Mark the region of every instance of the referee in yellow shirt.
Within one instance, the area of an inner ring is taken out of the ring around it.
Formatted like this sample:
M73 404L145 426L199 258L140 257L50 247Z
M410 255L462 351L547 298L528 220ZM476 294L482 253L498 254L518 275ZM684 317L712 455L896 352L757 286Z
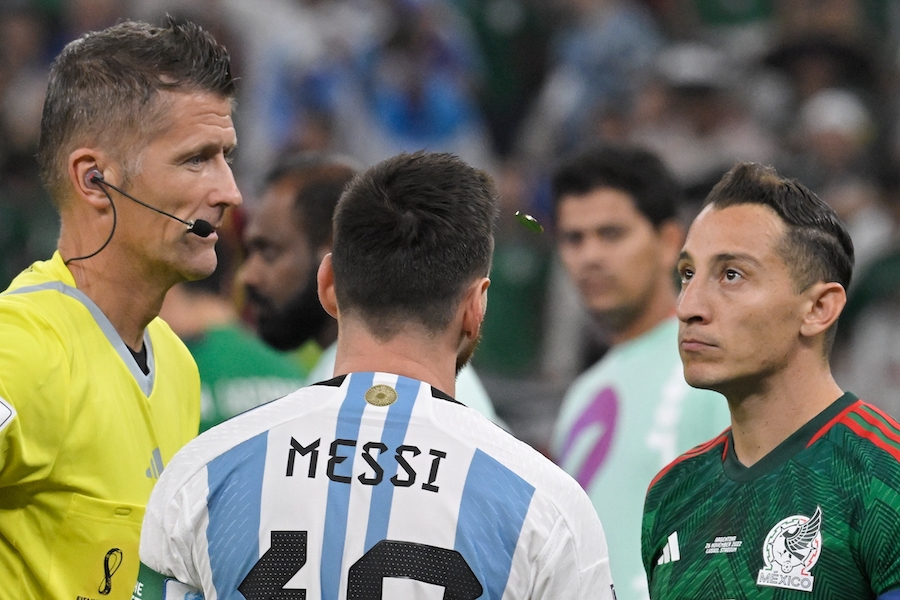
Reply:
M60 214L61 232L56 254L21 273L0 296L0 600L62 600L131 599L137 576L140 525L151 489L172 455L198 432L200 379L188 350L157 315L167 290L178 282L206 277L216 268L215 233L226 208L242 201L227 158L237 142L232 121L234 86L227 51L200 27L168 18L160 27L128 21L68 43L53 64L42 118L38 158L45 184Z

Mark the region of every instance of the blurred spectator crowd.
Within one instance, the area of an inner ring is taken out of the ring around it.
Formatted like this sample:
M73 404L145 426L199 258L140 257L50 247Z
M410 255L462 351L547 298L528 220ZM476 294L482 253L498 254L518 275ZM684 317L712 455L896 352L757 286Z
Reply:
M200 22L231 50L240 87L236 119L239 143L234 169L249 211L263 176L280 154L301 149L340 152L368 165L403 150L448 150L495 175L503 204L484 339L474 361L503 417L526 441L543 444L566 384L605 351L602 333L593 329L554 259L548 174L559 157L598 140L637 142L657 152L682 181L695 210L713 184L738 159L772 164L783 174L798 178L832 205L849 226L857 249L856 274L834 358L839 383L900 417L900 351L900 3L891 0L4 0L0 4L0 290L22 268L53 253L59 220L40 185L34 155L49 62L68 40L128 17L154 21L165 12ZM516 210L534 215L546 228L542 235L524 227L513 217ZM243 220L238 213L232 221L235 246Z

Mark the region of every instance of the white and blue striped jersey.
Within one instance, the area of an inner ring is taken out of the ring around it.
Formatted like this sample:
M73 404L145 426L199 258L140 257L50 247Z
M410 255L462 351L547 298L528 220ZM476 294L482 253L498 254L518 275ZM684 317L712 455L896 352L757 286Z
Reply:
M305 388L225 422L196 438L171 460L154 490L144 518L140 551L142 567L134 597L141 600L203 597L209 600L301 599L316 600L399 598L410 599L614 599L606 545L599 518L581 487L554 464L477 413L423 382L385 373L355 373Z

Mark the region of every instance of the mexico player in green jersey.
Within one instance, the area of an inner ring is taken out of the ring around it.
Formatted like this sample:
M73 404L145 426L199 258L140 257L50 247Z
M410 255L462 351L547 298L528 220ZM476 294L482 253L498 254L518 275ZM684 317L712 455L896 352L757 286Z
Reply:
M900 424L836 385L827 359L852 272L853 249L849 234L830 208L804 186L780 176L770 167L739 163L717 184L690 230L679 263L682 286L678 301L679 347L688 384L721 392L728 401L733 426L720 436L679 457L658 475L649 488L643 517L642 552L652 598L731 599L871 598L896 600L900 595Z

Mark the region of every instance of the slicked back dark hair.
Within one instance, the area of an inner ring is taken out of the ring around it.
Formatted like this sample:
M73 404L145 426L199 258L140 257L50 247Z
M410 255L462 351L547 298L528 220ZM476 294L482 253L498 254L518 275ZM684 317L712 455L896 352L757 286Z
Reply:
M165 105L159 101L161 91L206 92L231 100L236 92L228 53L210 34L192 22L179 22L167 15L162 26L153 26L143 22L125 21L102 31L89 33L69 43L53 62L42 115L38 156L43 180L52 197L59 203L65 193L66 157L79 146L94 146L109 149L124 166L126 172L137 169L138 142L148 142L156 129L160 127Z
M570 156L559 163L552 176L552 189L556 214L563 198L567 196L581 196L602 188L611 188L627 193L632 199L637 209L656 227L679 216L679 209L683 201L683 189L661 160L654 154L640 147L623 145L598 145Z
M854 258L853 244L849 232L830 206L798 181L780 176L773 167L752 163L739 163L723 176L710 192L705 202L719 209L740 204L761 204L773 209L787 226L787 234L779 251L792 273L799 292L818 282L836 282L848 289L851 280Z
M738 163L716 184L707 197L705 204L719 209L742 204L761 204L774 210L785 224L787 231L777 250L791 272L796 290L801 292L817 282L838 282L847 290L851 280L854 261L854 248L849 232L831 207L810 190L795 180L783 177L773 167L752 163ZM825 352L829 352L837 330L833 325L826 336Z
M293 207L297 225L305 234L311 249L331 246L332 240L332 226L335 209L340 196L353 177L362 170L361 166L352 159L341 155L319 152L302 152L283 157L267 175L264 182L266 187L286 183L290 185L294 195Z
M491 179L485 172L471 167L452 154L419 152L414 154L402 154L381 162L355 178L339 201L334 218L334 241L332 257L337 298L342 311L356 314L365 321L372 333L382 339L391 339L405 324L416 323L435 333L445 330L451 321L466 288L475 278L487 276L490 270L494 230L498 212L497 192Z

